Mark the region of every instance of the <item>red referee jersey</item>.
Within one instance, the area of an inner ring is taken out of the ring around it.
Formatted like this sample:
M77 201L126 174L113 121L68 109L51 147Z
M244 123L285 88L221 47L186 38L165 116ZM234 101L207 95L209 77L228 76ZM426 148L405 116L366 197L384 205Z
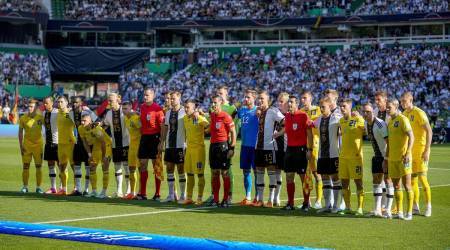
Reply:
M210 114L211 118L210 128L211 138L211 143L215 143L226 142L228 141L228 135L230 131L230 129L234 127L234 124L232 119L231 116L224 111L222 111L218 114L217 115L214 111Z
M305 112L298 110L293 114L289 112L285 114L285 132L287 136L287 146L307 146L307 129L313 126L308 116Z
M163 124L164 120L164 114L162 109L159 105L154 102L150 105L145 104L147 103L143 103L140 108L140 118L142 126L141 129L141 133L144 135L148 135L159 134L161 130L161 125Z

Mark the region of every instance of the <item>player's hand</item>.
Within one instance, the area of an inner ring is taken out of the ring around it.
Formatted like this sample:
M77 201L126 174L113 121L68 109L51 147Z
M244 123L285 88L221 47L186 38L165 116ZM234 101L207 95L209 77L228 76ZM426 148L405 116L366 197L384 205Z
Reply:
M312 158L312 153L309 149L306 154L307 159L309 162Z
M351 114L353 116L358 116L361 114L359 112L355 110L356 111L352 111Z
M194 118L198 120L199 114L200 116L200 111L195 111L193 114Z
M406 153L403 157L403 162L404 164L408 164L410 162L410 158L408 153Z
M158 152L160 153L164 152L164 147L162 142L161 141L158 145Z
M283 135L283 133L277 132L275 132L273 136L274 139L276 139L281 136Z
M234 149L229 149L227 153L227 159L231 159L234 155Z
M430 151L429 149L425 149L422 155L422 158L424 162L428 162L429 160Z

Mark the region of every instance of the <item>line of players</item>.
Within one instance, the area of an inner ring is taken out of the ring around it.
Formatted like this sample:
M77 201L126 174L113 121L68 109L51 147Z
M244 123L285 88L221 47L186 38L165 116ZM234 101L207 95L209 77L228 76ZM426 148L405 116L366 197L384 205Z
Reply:
M237 136L235 122L239 124L242 141L240 163L244 178L245 197L240 204L261 207L281 206L280 197L283 170L286 174L288 200L284 210L294 210L295 174L300 174L304 201L300 207L304 212L310 209L310 193L313 188L311 179L315 179L316 199L313 207L320 212L347 214L352 213L350 199L350 179L355 181L357 192L357 215L362 215L364 201L362 138L365 133L371 141L374 153L372 160L374 207L373 216L392 218L392 206L394 198L398 217L411 220L413 212L419 214L419 194L418 181L422 183L426 207L425 216L431 216L431 191L427 179L428 164L432 134L426 114L413 104L413 95L408 92L402 95L401 102L404 112L400 113L398 99L388 99L385 92L377 92L375 96L376 109L369 103L362 105L362 116L352 110L352 100L343 98L337 106L338 94L336 90L326 90L318 106L312 106L312 94L306 90L300 97L283 93L279 95L276 104L272 105L269 94L265 91L258 93L253 90L245 91L242 107L238 110L228 103L227 88L222 86L211 99L211 107L208 120L203 112L197 108L195 100L187 100L182 106L180 93L176 91L166 94L166 105L162 108L154 102L154 90L144 89L144 102L140 107L140 113L133 111L131 102L120 103L118 94L110 94L108 98L110 109L102 121L98 121L94 113L81 105L81 98L75 98L70 109L64 96L57 98L58 109L53 108L53 100L49 97L44 99L45 110L42 115L36 111L36 101L30 101L28 113L20 118L19 139L23 162L23 192L28 192L29 167L33 157L36 165L37 192L42 194L42 151L48 164L51 187L46 193L67 195L68 163L73 168L75 187L71 195L83 195L105 199L109 181L109 163L113 160L116 179L116 191L114 196L130 199L147 199L148 161L152 160L155 178L155 193L152 200L160 200L160 186L163 179L161 156L163 151L169 190L168 197L160 202L177 202L181 204L203 204L205 154L204 133L211 133L209 154L212 193L207 205L227 207L231 204L233 177L231 169L231 159L234 155ZM102 165L103 183L102 192L97 192L96 167ZM269 179L269 199L264 203L265 177L266 168ZM407 194L407 213L403 217L403 201L402 182ZM61 184L58 192L56 185L56 163L59 169ZM82 162L86 169L84 191L81 186ZM193 197L196 175L198 183L198 197L194 203ZM175 169L177 170L180 196L175 187ZM45 149L42 148L41 128L45 130ZM252 202L252 169L255 183L255 195ZM122 193L123 171L126 179L126 194ZM223 200L219 200L221 178L223 182ZM139 173L139 190L137 190L137 169ZM321 202L323 192L325 207Z

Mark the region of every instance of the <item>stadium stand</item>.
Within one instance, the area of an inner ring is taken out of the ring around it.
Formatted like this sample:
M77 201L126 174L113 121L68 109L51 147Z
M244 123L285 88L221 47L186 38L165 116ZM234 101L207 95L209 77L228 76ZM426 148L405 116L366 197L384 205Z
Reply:
M209 98L217 86L227 84L230 88L230 95L235 101L239 101L245 88L270 89L274 95L282 91L299 93L303 90L311 90L315 95L316 100L325 89L332 88L339 90L343 97L352 98L357 105L373 98L373 94L380 89L387 89L390 95L398 97L405 91L415 91L418 105L431 112L438 111L441 115L446 114L449 95L448 84L450 77L448 58L449 54L449 48L438 45L428 46L421 45L413 46L404 46L396 45L389 47L382 44L374 44L370 47L356 46L348 50L338 49L334 54L318 46L306 48L299 47L283 48L274 54L270 54L261 49L259 53L254 54L247 48L242 48L239 54L228 53L216 64L212 60L204 60L203 56L214 58L215 52L200 53L198 64L184 70L177 72L168 80L151 73L147 69L139 68L121 74L120 81L125 99L135 100L139 98L142 88L148 86L155 88L157 95L162 97L165 92L176 89L182 91L184 98L193 98L201 101L204 108L209 107Z

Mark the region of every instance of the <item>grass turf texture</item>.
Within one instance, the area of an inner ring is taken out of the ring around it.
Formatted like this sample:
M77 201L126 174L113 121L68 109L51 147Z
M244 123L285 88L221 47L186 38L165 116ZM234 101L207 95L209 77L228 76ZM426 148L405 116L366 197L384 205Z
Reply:
M40 195L33 193L35 187L34 166L30 167L30 193L26 194L19 193L21 186L21 162L17 140L13 138L1 138L0 143L1 174L0 179L0 220L10 220L26 222L43 222L138 213L147 213L139 216L113 217L79 221L57 222L61 225L183 236L266 243L342 249L347 248L423 248L442 249L450 246L448 234L450 230L450 167L448 163L450 145L432 145L429 178L432 189L433 214L431 218L415 215L413 221L405 221L349 216L317 215L314 211L304 214L298 210L294 211L282 211L277 208L271 209L234 206L227 209L210 208L199 209L195 206L185 206L157 203L150 201L129 201L117 199L107 199L103 200L79 197L64 197ZM52 248L79 249L108 248L103 245L4 235L0 235L1 248L41 249ZM235 178L234 202L239 202L244 196L242 174L239 168L239 156L234 156L233 161L233 170ZM364 173L365 192L372 192L372 178L370 164L372 153L371 146L367 143L364 147L365 162ZM365 193L365 211L370 211L373 206L373 197L371 193ZM206 169L206 179L205 198L210 194L209 174L210 170ZM43 188L49 187L48 170L44 165L43 170L44 181ZM110 194L116 186L111 164L110 173ZM154 191L154 181L151 175L148 194L150 198ZM301 186L297 176L296 198L301 198ZM167 185L164 181L162 187L163 199L167 193ZM73 186L73 174L70 170L69 187ZM188 208L185 210L167 213L169 209ZM285 188L283 184L282 199L287 199ZM356 207L356 197L352 194L352 205ZM355 187L352 182L351 187L354 193ZM100 184L101 175L98 171ZM423 195L421 200L423 209Z

